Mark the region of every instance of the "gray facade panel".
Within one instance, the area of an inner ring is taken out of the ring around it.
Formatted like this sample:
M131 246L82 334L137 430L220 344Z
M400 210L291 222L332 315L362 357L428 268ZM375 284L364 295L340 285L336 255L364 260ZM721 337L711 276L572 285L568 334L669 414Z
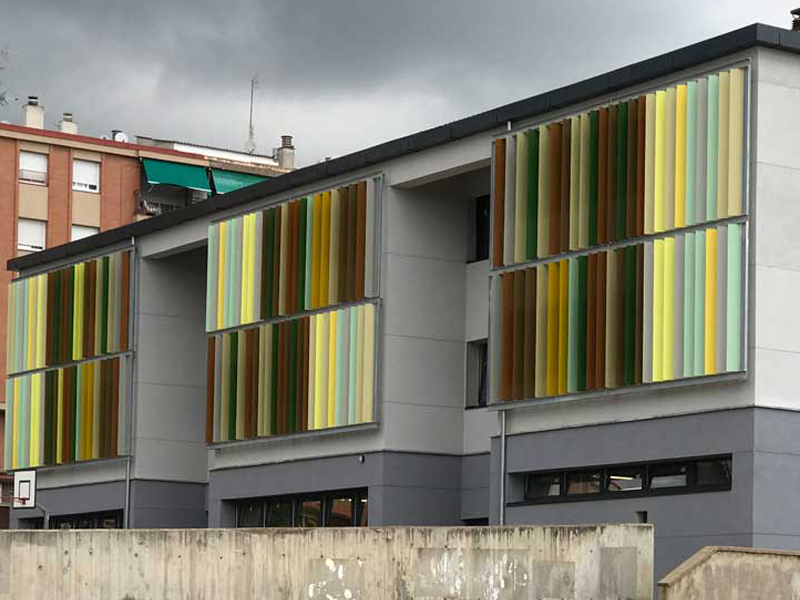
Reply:
M131 528L177 528L181 527L202 528L207 527L206 502L206 484L140 480L133 480L131 487Z
M506 523L513 524L629 523L638 521L642 512L646 512L648 521L655 525L656 547L656 574L659 578L704 545L722 543L751 545L753 536L754 488L766 487L762 477L777 478L778 473L768 474L761 458L753 452L753 431L760 409L740 409L666 418L515 435L507 438L507 457L508 471L506 499L511 503L523 501L524 472L619 463L636 462L729 453L733 455L733 483L731 492L668 495L581 502L567 502L507 506ZM499 512L500 440L494 437L492 447L491 522L497 522ZM800 486L800 461L795 482ZM771 415L766 419L781 419L779 415Z
M233 526L235 517L234 501L243 499L315 492L340 489L369 488L369 519L371 525L409 525L413 524L450 525L460 523L459 512L461 489L461 457L456 456L391 452L358 454L211 471L209 475L209 489L208 502L209 527Z
M464 489L461 493L461 498L460 515L462 520L471 519L485 519L489 517L489 498L490 492L488 487L482 488Z
M52 517L64 515L101 512L124 509L125 501L125 481L112 482L72 486L37 490L36 503ZM10 519L10 529L26 528L26 524L19 521L41 517L45 514L38 508L24 509L12 509Z
M753 450L753 409L738 409L640 421L635 421L514 435L507 437L508 473L540 470L697 456Z

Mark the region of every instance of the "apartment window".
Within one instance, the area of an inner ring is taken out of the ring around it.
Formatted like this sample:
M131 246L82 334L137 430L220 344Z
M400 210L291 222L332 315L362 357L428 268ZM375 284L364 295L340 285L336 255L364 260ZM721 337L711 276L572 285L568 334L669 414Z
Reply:
M19 159L19 178L20 182L43 185L47 185L48 161L48 155L40 153L21 151Z
M471 205L469 219L470 228L469 245L468 262L474 262L488 260L489 256L490 224L490 196L486 195L471 200Z
M20 218L18 221L18 250L35 252L45 248L46 232L46 222L39 220Z
M99 193L100 163L78 159L73 160L73 175L72 190L79 191Z
M732 457L728 455L671 461L611 465L586 469L570 469L524 474L524 501L509 503L515 505L609 499L615 498L724 491L732 489Z
M99 228L95 227L79 225L72 225L71 230L71 241L79 240L96 234L99 232Z
M470 408L487 406L487 380L488 358L488 343L486 339L467 342L466 389L466 407Z
M243 500L236 504L236 527L340 527L366 526L368 522L368 499L366 490L345 491L318 493L311 495L285 496L269 498Z

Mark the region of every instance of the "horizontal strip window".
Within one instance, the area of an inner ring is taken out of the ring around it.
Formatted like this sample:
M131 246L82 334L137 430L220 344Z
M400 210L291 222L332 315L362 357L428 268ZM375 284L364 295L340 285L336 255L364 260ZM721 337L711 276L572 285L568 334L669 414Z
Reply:
M718 456L647 463L635 463L524 474L524 497L522 501L509 503L510 506L517 505L575 501L598 500L663 495L726 491L732 489L732 456Z
M236 528L281 527L359 527L368 525L368 494L366 490L346 490L342 491L286 496L280 496L241 501L236 502Z

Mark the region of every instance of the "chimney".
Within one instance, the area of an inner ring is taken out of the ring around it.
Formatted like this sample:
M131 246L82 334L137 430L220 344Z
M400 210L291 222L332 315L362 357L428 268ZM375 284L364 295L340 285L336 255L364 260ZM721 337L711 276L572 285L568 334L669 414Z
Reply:
M23 125L30 128L44 129L44 107L39 104L39 100L37 96L28 96L28 102L23 107Z
M281 135L281 146L277 151L277 158L279 167L294 170L294 159L295 149L293 145L293 139L291 135Z
M789 11L792 16L792 31L800 31L800 8Z
M58 130L64 133L74 134L78 134L78 125L74 122L73 118L73 114L68 112L64 112L62 116L62 120L58 124Z

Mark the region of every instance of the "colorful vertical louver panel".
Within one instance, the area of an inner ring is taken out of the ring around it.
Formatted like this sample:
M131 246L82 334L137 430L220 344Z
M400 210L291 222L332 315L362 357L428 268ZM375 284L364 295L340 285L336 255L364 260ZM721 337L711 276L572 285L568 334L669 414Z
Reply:
M379 181L371 179L315 194L209 226L206 330L211 331L248 324L279 316L285 316L373 297L378 292L375 279L376 225Z
M370 302L360 305L263 325L257 327L213 335L208 337L206 437L208 443L310 431L373 421L376 306Z
M108 359L86 362L73 366L22 375L6 380L5 469L16 469L69 463L79 461L114 457L124 453L124 433L126 425L126 399L127 379L126 358L117 357Z
M129 329L131 274L131 251L122 251L54 271L14 281L9 284L7 351L8 374L38 369L130 349Z
M743 279L745 223L732 223L503 273L492 278L492 338L491 359L493 400L506 401L553 396L740 371L744 369L743 310L745 299Z
M743 214L744 106L745 94L744 69L735 68L635 98L495 140L493 178L493 238L492 267L498 268L649 234L658 233Z

